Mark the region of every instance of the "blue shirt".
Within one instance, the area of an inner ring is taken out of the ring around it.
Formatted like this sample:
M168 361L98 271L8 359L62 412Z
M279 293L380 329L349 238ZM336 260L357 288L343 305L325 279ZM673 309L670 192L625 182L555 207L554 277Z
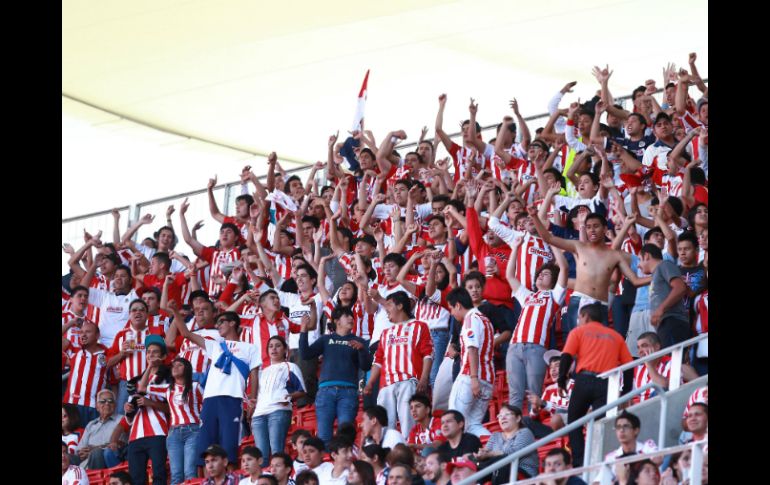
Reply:
M299 349L301 357L305 360L314 359L323 354L323 363L320 374L319 383L321 388L325 382L329 381L329 385L338 385L345 383L355 386L358 381L358 369L367 371L371 368L372 358L367 343L359 337L350 334L342 336L335 333L322 335L312 345L308 345L308 332L300 332ZM356 340L362 344L362 348L356 352L350 345L350 340Z

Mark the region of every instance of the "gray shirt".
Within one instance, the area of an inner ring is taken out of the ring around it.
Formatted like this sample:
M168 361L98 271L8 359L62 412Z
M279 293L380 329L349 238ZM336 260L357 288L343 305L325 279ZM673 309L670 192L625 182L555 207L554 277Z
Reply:
M682 277L681 271L677 265L669 261L664 260L658 265L653 274L650 286L650 310L655 311L669 295L671 291L670 281L674 278L678 277ZM674 317L680 320L688 321L688 315L683 300L680 300L676 302L663 313L661 320L670 317Z
M486 450L502 452L506 455L510 455L528 446L536 441L532 432L527 428L521 428L514 436L506 440L504 436L501 432L496 432L492 434L485 447ZM536 476L538 473L539 460L537 452L533 452L521 458L519 462L519 468L525 471L532 477Z
M100 417L88 423L85 428L82 436L76 448L76 452L81 450L86 447L97 447L109 444L111 436L115 428L123 416L120 414L114 414L102 421ZM79 465L85 469L89 457Z

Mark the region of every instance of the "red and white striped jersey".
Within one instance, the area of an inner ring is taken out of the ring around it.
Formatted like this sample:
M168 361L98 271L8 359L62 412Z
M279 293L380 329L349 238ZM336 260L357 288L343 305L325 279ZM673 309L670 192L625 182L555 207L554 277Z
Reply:
M81 432L74 431L68 434L62 434L62 442L67 445L67 449L69 453L74 454L81 437Z
M89 485L89 480L86 471L80 467L75 465L70 465L62 476L62 485Z
M692 405L699 403L708 404L708 385L700 388L696 389L690 397L686 405L682 418L685 419L688 417L689 411Z
M168 314L164 311L160 310L158 315L148 315L146 326L149 330L157 332L160 332L156 334L165 334L170 324L170 318ZM130 320L126 322L124 329L128 329L131 327Z
M129 442L143 438L159 436L167 436L169 424L167 414L150 407L138 407L138 411L130 424ZM153 401L160 402L165 401L165 392L167 386L151 384L147 388L147 393L145 398ZM119 424L126 430L128 422L125 415ZM152 383L154 376L150 378Z
M256 345L259 349L261 353L262 369L267 368L270 364L270 358L267 351L268 340L272 337L278 335L282 337L288 342L291 334L299 334L301 326L290 321L282 312L278 312L275 316L273 321L268 320L264 314L260 313L253 318L246 318L241 320L241 328L240 341L247 343ZM253 328L256 322L257 328Z
M471 174L472 178L478 175L478 171L487 168L487 162L494 154L494 149L491 145L487 145L486 153L480 155L475 147L464 147L452 142L449 152L453 160L454 168L454 181L456 182L465 175L466 168L466 164L471 157L476 156L476 164L473 168ZM489 151L491 147L491 152Z
M516 237L521 237L522 241L517 254L517 261L515 277L528 289L535 291L535 275L538 268L554 259L553 253L549 245L542 238L527 231L520 231L504 226L498 218L494 217L490 217L489 222L489 228L509 245L513 244Z
M514 330L510 343L533 343L546 347L549 341L550 329L555 317L559 314L559 309L564 303L566 290L557 283L553 290L540 290L534 293L521 285L513 295L519 302L522 307L519 319Z
M120 331L116 336L112 346L109 350L109 356L111 357L120 353L123 343L131 338L134 339L135 350L131 354L119 363L119 369L120 379L127 381L142 374L145 370L147 366L144 342L147 336L152 335L159 335L164 336L164 333L158 329L151 329L147 327L140 331L134 329L130 327Z
M494 355L493 342L494 344L494 329L492 324L488 318L476 308L472 308L467 312L463 322L460 335L461 351L461 359L462 365L461 374L470 376L470 361L468 347L474 347L478 349L479 361L479 378L490 383L494 383L495 372L493 359Z
M634 368L634 381L633 385L634 389L640 388L652 381L646 364L640 364ZM664 356L658 364L656 368L657 372L665 378L669 378L671 370L671 356ZM649 389L641 394L634 397L632 402L637 403L643 402L651 398L654 391L653 389Z
M533 162L523 159L517 158L513 158L508 166L515 170L515 178L521 185L532 180L536 181L522 194L522 199L525 201L526 205L531 205L534 201L534 195L537 190L537 179L535 165Z
M378 342L383 331L392 325L383 306L379 305L377 310L374 315L374 329L372 333L372 337L371 344ZM399 283L392 284L385 284L375 284L371 285L371 288L377 289L382 297L385 298L390 295L399 291L404 291L408 295L413 296Z
M559 392L558 384L554 383L546 387L543 392L541 399L544 403L544 407L538 415L541 421L549 415L553 415L557 413L566 414L568 409L571 393L574 387L574 379L569 379L566 390L566 396L561 396ZM536 415L530 408L530 416L536 416Z
M97 288L106 291L112 291L112 284L111 280L104 275L94 275L89 285L89 288Z
M407 439L407 444L429 444L435 441L446 441L441 432L441 422L440 418L432 417L427 428L420 423L416 423L412 428Z
M364 308L360 301L355 301L351 308L354 318L352 334L366 340L371 339L371 334L374 328L374 315L370 315L366 313ZM339 288L333 297L325 302L323 306L323 312L330 323L332 318L332 313L337 306L341 306L339 299Z
M662 182L661 186L666 188L668 192L669 196L681 197L682 193L684 172L681 171L675 175L670 175L667 173L662 176Z
M374 364L381 368L381 385L388 386L398 382L421 378L423 371L423 358L433 356L433 344L427 323L413 319L403 323L396 324L384 330L380 338L381 342L375 355ZM424 371L429 372L429 368Z
M70 374L63 402L82 406L95 407L97 393L106 386L107 372L106 364L107 360L106 354L107 348L99 343L98 349L92 353L82 348L68 353L70 369Z
M75 350L80 348L80 337L82 333L80 326L75 325L69 328L64 336L71 344L71 349ZM80 316L75 314L71 311L62 311L62 328L71 320L77 318L87 318L87 315Z
M291 278L291 258L283 255L279 253L275 253L271 251L266 249L265 252L269 259L272 261L275 268L281 278L285 281Z
M693 301L693 307L695 311L695 329L698 335L708 332L708 289L707 289L695 297Z
M170 419L170 427L184 425L197 424L201 423L200 413L202 408L203 396L202 388L198 382L193 381L191 390L185 402L183 396L184 386L174 383L155 386L151 386L155 391L166 390L161 397L169 403Z
M442 295L441 291L437 289L430 298L422 298L417 301L414 310L414 314L416 319L427 323L430 330L444 329L448 329L450 315L449 311L440 304Z
M206 247L202 250L201 258L209 262L211 266L211 270L208 288L209 297L217 298L224 288L223 286L214 282L214 277L220 277L224 278L221 268L222 264L232 263L241 260L241 256L240 251L236 248L228 250L218 250L212 247Z
M187 360L191 363L194 373L205 373L210 364L210 359L206 354L204 349L198 346L189 340L180 336L177 340L181 339L183 341L179 345L179 356ZM213 328L200 328L192 332L205 338L216 341L221 340L219 331ZM194 322L194 321L188 322L188 329Z

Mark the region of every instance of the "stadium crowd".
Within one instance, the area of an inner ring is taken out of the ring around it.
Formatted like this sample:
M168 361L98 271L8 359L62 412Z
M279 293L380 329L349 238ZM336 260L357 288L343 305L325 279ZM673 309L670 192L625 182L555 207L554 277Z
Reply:
M234 216L224 216L212 195L217 179L208 181L209 210L220 229L217 241L200 241L187 219L188 202L169 207L153 238L134 242L139 227L156 223L147 213L122 233L117 210L112 240L86 233L80 249L64 244L71 270L62 280L62 416L62 484L147 484L185 483L291 485L453 484L606 404L607 382L596 375L708 331L708 91L690 54L689 69L664 68L661 96L653 79L634 90L630 112L615 102L609 88L612 70L594 67L599 90L593 99L559 108L576 83L570 81L549 101L547 124L531 133L514 98L490 140L483 139L473 98L459 145L444 132L445 93L439 96L434 140L424 130L416 149L402 154L397 145L408 136L398 129L378 139L362 125L343 141L331 135L325 162L315 163L307 180L285 174L275 153L269 154L266 180L260 181L247 165L240 174L243 192L236 200ZM488 478L495 484L583 464L583 432L579 429L540 459L535 452L520 459L518 471L499 470ZM617 483L688 483L689 454L667 459L662 471L660 458L615 470ZM621 447L606 458L657 451L655 442L638 442L640 418L623 411L614 422ZM682 443L707 437L707 388L699 388L689 401L682 424ZM640 365L623 376L624 393L650 382L667 387L672 363L669 355ZM682 374L685 382L708 373L708 344L702 341L685 352ZM174 251L181 236L193 254ZM584 483L576 477L542 483ZM640 402L655 396L649 390L634 400ZM436 157L441 145L450 157Z

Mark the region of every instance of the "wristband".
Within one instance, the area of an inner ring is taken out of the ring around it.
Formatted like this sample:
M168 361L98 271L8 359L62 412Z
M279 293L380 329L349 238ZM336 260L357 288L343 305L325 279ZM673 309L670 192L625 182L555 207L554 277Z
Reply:
M568 119L566 124L568 125L566 126L573 126L575 125L574 120L570 119Z

